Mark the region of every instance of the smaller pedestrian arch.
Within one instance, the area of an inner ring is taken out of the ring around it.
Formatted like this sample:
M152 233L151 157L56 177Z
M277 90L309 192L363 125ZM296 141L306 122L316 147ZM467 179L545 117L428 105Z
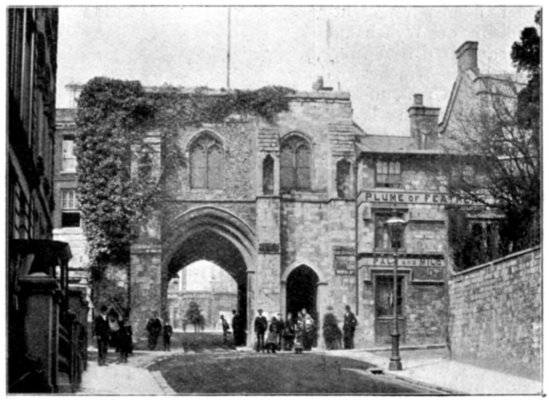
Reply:
M312 263L305 260L297 260L284 271L281 281L282 297L281 295L282 308L287 314L290 313L294 316L303 309L306 309L308 313L312 315L314 319L318 321L322 305L318 298L323 299L319 294L327 284L324 275L321 270Z

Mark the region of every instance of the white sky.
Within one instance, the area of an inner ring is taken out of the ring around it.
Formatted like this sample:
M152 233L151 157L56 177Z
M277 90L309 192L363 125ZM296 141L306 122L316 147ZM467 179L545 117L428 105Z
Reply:
M284 85L300 90L310 90L318 75L324 75L325 84L351 93L355 121L369 133L405 135L409 133L408 109L414 93L423 93L426 106L440 107L442 116L457 71L455 51L465 40L479 41L479 65L482 72L514 71L509 56L512 43L520 38L521 29L534 25L535 7L236 7L232 6L231 88L252 89L267 85ZM61 7L58 58L58 108L71 106L70 95L63 87L69 83L84 83L95 76L140 80L143 85L160 85L167 83L174 85L220 88L226 86L227 8L219 7ZM328 18L330 35L328 47L326 29Z

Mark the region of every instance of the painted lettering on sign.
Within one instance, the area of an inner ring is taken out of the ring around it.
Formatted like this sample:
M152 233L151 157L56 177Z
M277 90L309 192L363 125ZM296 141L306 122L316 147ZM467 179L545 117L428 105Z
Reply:
M445 261L443 256L439 255L420 255L408 256L404 255L398 257L398 267L441 267L445 266ZM377 267L390 266L394 266L394 257L390 255L381 255L374 254L361 257L360 264L364 266L373 266Z
M376 202L395 203L418 204L469 204L469 202L447 195L449 194L436 193L400 192L376 191L363 191L360 196L361 202Z

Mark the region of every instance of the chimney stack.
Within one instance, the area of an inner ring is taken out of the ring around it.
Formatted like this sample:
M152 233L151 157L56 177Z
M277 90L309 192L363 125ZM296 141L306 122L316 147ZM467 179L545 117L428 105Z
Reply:
M427 107L423 105L423 94L414 94L413 99L413 105L407 110L410 118L410 129L412 138L416 139L416 143L419 149L426 149L431 148L434 142L438 137L438 121L440 108Z
M456 51L457 62L458 66L458 73L463 73L470 69L477 73L479 72L477 60L477 56L478 42L471 41L467 41L462 44Z

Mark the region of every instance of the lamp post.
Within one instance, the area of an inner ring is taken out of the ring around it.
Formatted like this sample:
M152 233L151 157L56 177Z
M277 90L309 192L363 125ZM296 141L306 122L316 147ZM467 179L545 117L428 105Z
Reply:
M396 214L387 220L386 225L388 232L391 245L394 251L393 287L393 313L394 321L393 330L391 334L392 340L392 354L390 359L389 370L402 370L402 366L399 351L399 336L398 318L397 295L398 295L397 286L398 256L398 250L401 246L401 239L406 225L406 221L399 217Z

